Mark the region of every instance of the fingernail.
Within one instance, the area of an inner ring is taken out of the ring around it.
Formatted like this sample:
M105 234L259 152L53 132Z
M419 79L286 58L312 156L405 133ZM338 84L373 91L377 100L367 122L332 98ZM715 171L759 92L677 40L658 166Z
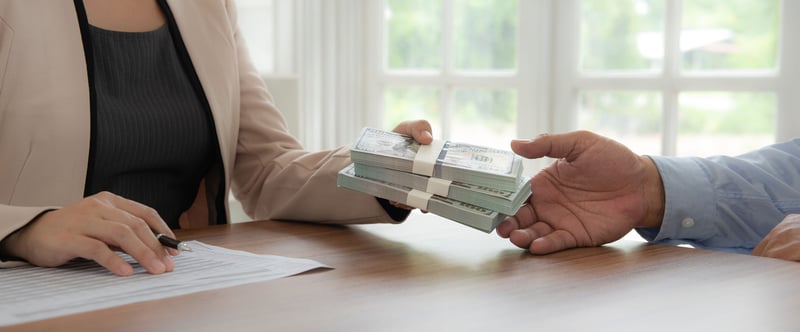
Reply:
M159 273L163 272L166 270L166 266L162 261L158 259L154 259L151 263L150 265L153 270L152 271L152 272Z

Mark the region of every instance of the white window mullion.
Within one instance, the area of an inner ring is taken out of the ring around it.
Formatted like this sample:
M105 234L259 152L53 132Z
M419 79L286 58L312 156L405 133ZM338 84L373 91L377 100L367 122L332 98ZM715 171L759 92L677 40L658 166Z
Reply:
M298 75L300 79L300 93L303 102L298 110L297 118L300 124L298 139L304 144L307 149L320 149L322 139L318 136L322 129L322 109L323 93L321 87L323 83L323 71L321 67L322 54L318 51L319 47L316 43L321 43L322 16L321 11L322 4L317 0L298 1L298 12L304 15L297 15L298 23L297 27L300 44L298 45L300 62L298 69Z
M797 41L797 33L800 29L800 22L797 18L797 14L800 14L800 1L784 0L782 4L782 25L780 41L780 64L781 74L778 85L778 109L776 131L776 141L783 141L796 137L800 137L800 95L797 88L800 82L800 45Z
M662 75L664 89L663 87L661 91L662 97L662 133L661 154L670 156L675 155L677 150L678 120L678 99L679 95L678 86L675 80L681 76L680 62L681 60L680 39L682 27L681 20L681 0L675 0L673 1L667 1L666 7L664 33L664 64Z
M518 58L517 72L512 84L516 85L518 102L516 130L518 138L533 138L540 134L551 131L551 114L552 104L549 80L552 75L550 67L552 59L550 50L553 44L552 29L554 6L552 0L522 0L518 2L519 8L517 20L519 25L517 39ZM542 159L531 160L525 159L525 174L532 175L550 162Z
M335 45L329 46L337 53L337 61L333 66L335 70L330 79L333 85L332 91L336 109L328 113L336 114L336 118L329 122L336 125L328 129L333 133L335 146L350 144L360 130L364 121L364 100L363 96L365 71L364 63L365 35L365 10L363 0L341 0L336 2L328 2L333 6L332 11L336 12L335 34L333 38Z
M424 75L402 74L381 74L377 75L384 81L389 81L394 85L405 85L410 86L414 85L418 86L422 85L427 86L438 86L456 85L462 87L487 88L514 88L520 85L521 81L515 77L470 76L458 75L448 77L437 74Z
M708 76L684 76L675 78L657 77L613 75L595 76L585 76L578 79L576 85L586 89L627 90L655 90L659 91L674 90L679 87L681 91L714 91L722 89L726 91L776 91L779 86L779 81L775 74L761 76L720 75Z
M442 72L441 77L446 79L452 77L455 71L452 51L454 42L453 41L454 31L453 4L453 0L442 0L442 44L441 56L442 66L441 68ZM450 138L452 129L451 126L453 115L452 103L454 92L454 85L449 82L439 86L441 90L440 95L440 103L442 119L441 120L442 132L437 135L434 133L436 137Z
M580 87L577 83L580 76L578 72L578 56L580 36L579 30L580 0L563 0L556 1L554 43L555 54L553 58L554 68L552 79L553 85L553 121L551 130L555 132L575 131L577 122L577 97Z
M386 13L386 0L379 0L377 1L364 1L368 29L365 29L366 47L364 63L366 64L366 79L369 84L365 84L366 99L364 108L361 115L364 122L365 126L378 127L383 123L383 117L385 112L383 104L383 91L386 85L386 79L384 72L386 66L385 59L386 45L387 45L385 17Z
M363 99L363 86L364 72L363 59L365 46L363 0L345 0L333 2L322 0L302 0L297 3L299 15L295 18L300 22L298 29L300 56L301 62L298 70L301 83L301 101L297 116L301 122L301 129L298 135L308 150L327 149L350 143L364 122Z
M337 80L337 70L336 66L338 62L337 43L338 29L339 27L337 18L335 14L337 8L335 2L320 0L321 12L319 18L322 24L320 34L322 38L318 44L319 48L318 53L322 54L320 61L320 70L322 77L321 86L322 102L320 105L319 113L322 120L320 124L320 131L318 133L316 148L321 149L331 148L335 146L335 126L337 114L336 108L338 97L336 94Z
M297 56L297 42L294 16L298 9L297 1L293 0L274 0L275 13L273 13L274 31L273 31L275 43L274 66L276 73L282 75L294 75L296 72L296 67L295 60Z

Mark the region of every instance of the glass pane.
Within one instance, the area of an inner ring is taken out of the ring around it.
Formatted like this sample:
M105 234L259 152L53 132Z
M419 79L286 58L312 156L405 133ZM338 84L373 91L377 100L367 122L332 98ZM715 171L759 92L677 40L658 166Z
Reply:
M238 21L242 34L248 46L250 55L257 69L262 73L275 72L274 66L275 62L273 53L275 42L274 38L275 34L273 22L273 15L275 10L273 1L253 0L239 0L237 3Z
M586 91L581 93L578 116L578 128L593 131L618 141L624 144L637 154L661 154L661 93L636 91L629 92L611 91Z
M385 14L387 31L386 41L387 39L386 63L389 69L437 69L441 67L440 47L441 43L441 1L429 0L388 0Z
M455 68L466 70L483 70L502 69L507 70L516 68L517 9L517 2L509 0L502 1L486 0L455 0L454 4L454 44L453 55Z
M692 92L680 94L679 99L679 123L677 149L677 154L683 156L736 155L773 143L776 126L775 122L777 109L775 96L770 93L711 92Z
M771 69L776 67L777 61L778 38L780 26L780 0L695 0L683 2L681 44L683 70Z
M398 124L403 121L418 119L424 119L431 122L434 137L441 138L442 134L440 103L440 90L436 88L422 87L388 87L384 93L384 105L385 115L383 129L392 129Z
M591 71L627 71L660 70L663 62L663 32L665 8L663 0L583 0L581 4L580 17L581 26L580 35L580 69Z
M500 90L486 89L456 89L453 96L452 129L451 140L498 148L508 150L512 139L517 137L516 126L517 95L515 90L505 89Z

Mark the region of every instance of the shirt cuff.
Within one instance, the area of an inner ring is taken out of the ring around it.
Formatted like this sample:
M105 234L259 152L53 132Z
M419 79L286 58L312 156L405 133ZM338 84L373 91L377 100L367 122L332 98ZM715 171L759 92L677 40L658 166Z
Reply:
M654 162L661 176L665 193L665 208L664 215L660 229L653 228L647 229L636 229L639 234L649 241L665 243L695 245L717 235L717 227L713 224L717 219L715 190L707 173L694 158L684 158L649 156Z

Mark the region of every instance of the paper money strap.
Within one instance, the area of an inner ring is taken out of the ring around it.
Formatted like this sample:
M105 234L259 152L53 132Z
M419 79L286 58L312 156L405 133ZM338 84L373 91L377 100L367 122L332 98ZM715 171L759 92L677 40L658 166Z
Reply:
M450 186L453 181L436 178L429 178L427 182L426 192L434 194L445 197L448 197Z
M445 145L446 141L434 139L431 144L425 145L420 145L412 165L412 173L423 175L429 177L433 175L437 160Z
M423 210L428 210L428 203L430 199L433 195L432 193L425 192L415 189L411 189L408 193L405 204Z

